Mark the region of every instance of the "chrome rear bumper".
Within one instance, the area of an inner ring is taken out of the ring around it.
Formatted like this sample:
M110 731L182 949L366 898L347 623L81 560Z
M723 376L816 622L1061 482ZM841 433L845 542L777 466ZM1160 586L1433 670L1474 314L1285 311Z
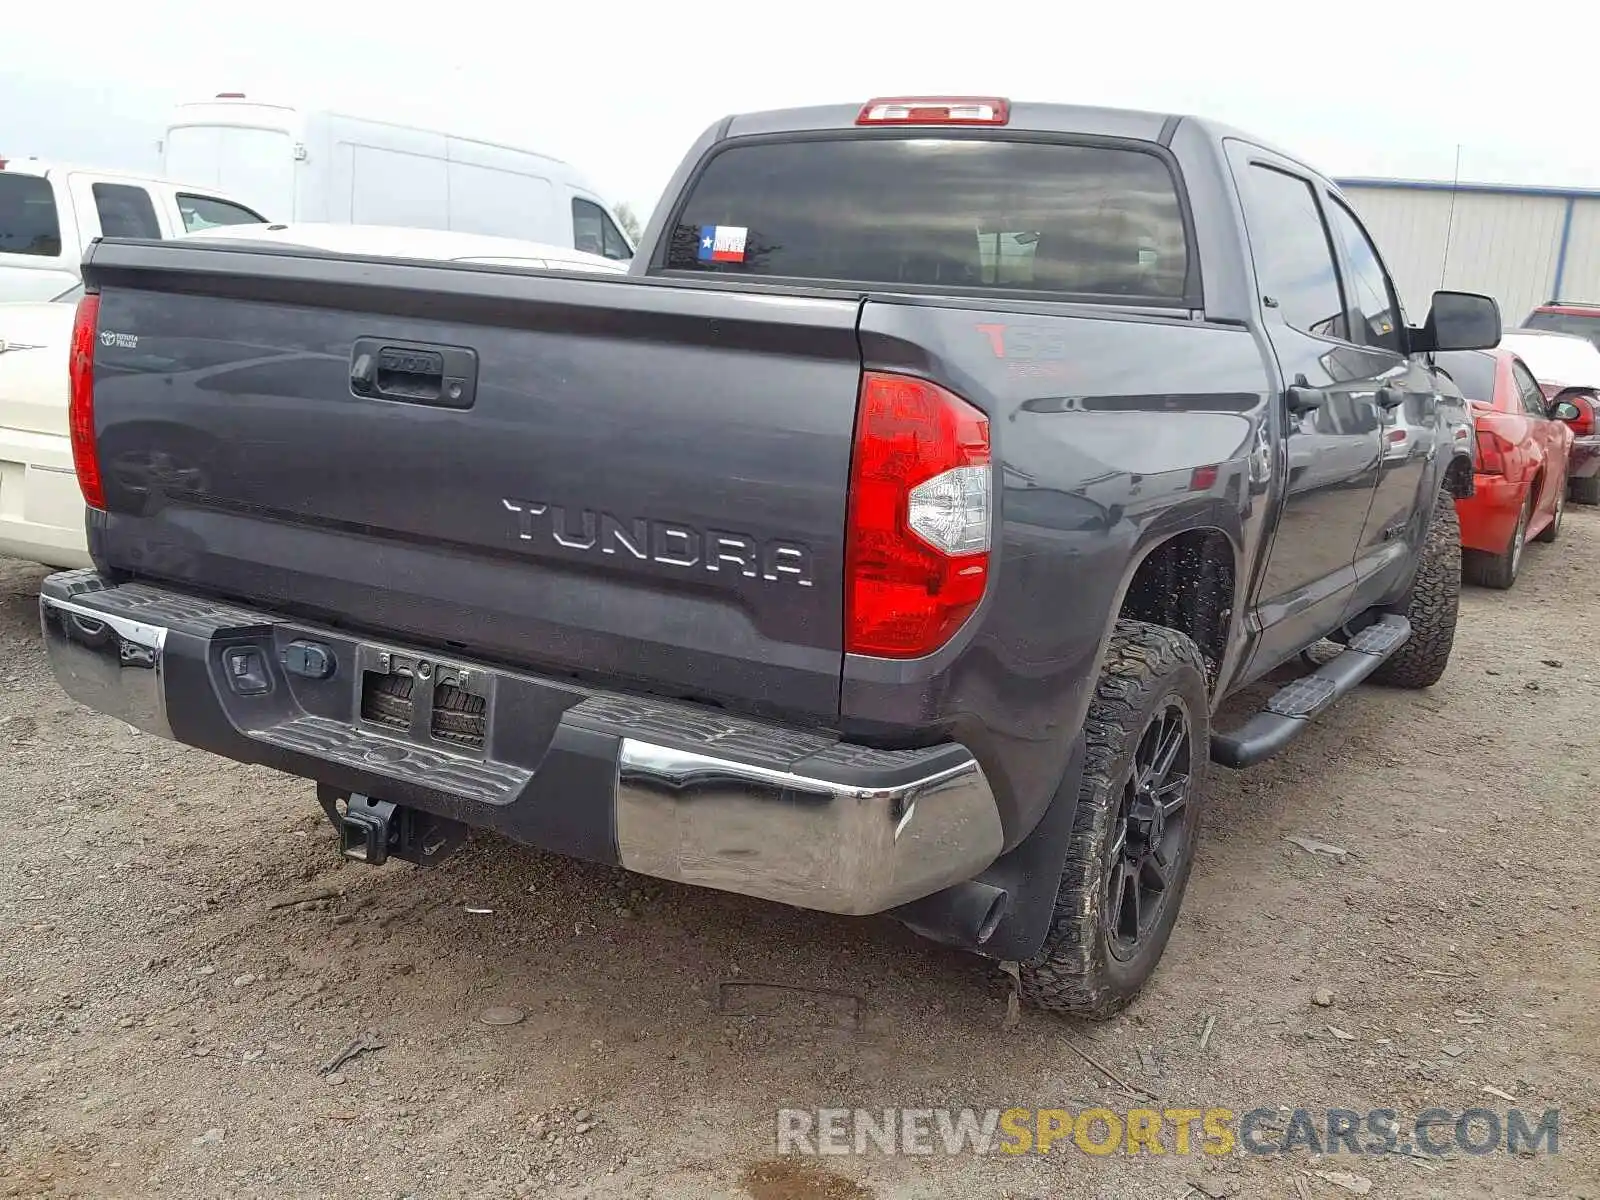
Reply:
M60 685L73 699L150 733L503 833L527 844L619 865L642 874L840 914L879 913L972 878L1001 854L1004 833L992 790L978 762L958 744L903 751L878 750L690 705L603 693L481 664L439 664L491 677L485 693L508 713L551 713L545 722L487 718L483 747L473 751L431 735L425 718L408 732L381 727L362 717L360 655L371 642L147 584L109 585L87 570L51 576L41 592L41 617L49 662ZM335 667L323 680L295 676L285 667L285 646L310 639L327 649ZM268 677L266 689L241 695L228 666L242 649L254 652Z
M846 914L880 912L970 878L993 862L1001 851L1002 829L995 803L981 768L972 758L908 781L880 788L847 785L625 738L621 744L615 805L620 864L638 873L770 899L799 907Z
M41 618L48 659L58 683L69 696L88 707L108 714L144 731L172 739L162 674L167 628L116 615L77 602L41 595Z

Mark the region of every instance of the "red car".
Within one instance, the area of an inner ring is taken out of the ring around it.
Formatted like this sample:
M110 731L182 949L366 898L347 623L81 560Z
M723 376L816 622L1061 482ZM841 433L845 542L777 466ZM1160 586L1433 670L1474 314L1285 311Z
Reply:
M1499 348L1513 352L1535 374L1548 402L1569 401L1579 410L1579 416L1570 423L1576 436L1569 472L1569 499L1579 504L1600 505L1600 348L1585 338L1568 333L1525 329L1505 332Z
M1584 337L1600 348L1600 304L1576 302L1563 302L1554 300L1533 310L1523 324L1523 329L1556 331Z
M1474 413L1476 432L1474 496L1457 501L1463 551L1463 576L1470 582L1501 589L1512 587L1520 569L1526 540L1555 541L1563 513L1574 433L1567 423L1581 414L1569 400L1548 401L1534 375L1516 354L1503 350L1440 353L1436 362L1459 387Z

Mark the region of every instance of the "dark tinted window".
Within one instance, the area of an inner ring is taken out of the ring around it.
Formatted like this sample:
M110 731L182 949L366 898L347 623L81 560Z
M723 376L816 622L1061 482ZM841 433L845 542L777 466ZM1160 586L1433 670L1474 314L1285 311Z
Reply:
M1289 325L1309 333L1349 340L1334 253L1308 181L1265 166L1251 165L1245 194L1251 248L1262 296L1275 302Z
M672 234L666 265L672 269L858 283L994 288L1177 302L1185 296L1188 260L1180 203L1171 173L1160 157L1131 149L927 137L812 140L734 147L714 156L697 180Z
M1327 210L1332 229L1342 245L1349 270L1346 286L1352 340L1400 353L1404 353L1404 331L1395 292L1375 247L1354 215L1336 199L1330 198Z
M100 222L102 234L107 237L143 238L158 239L162 236L149 193L143 188L129 185L96 183L91 188Z
M1466 399L1492 403L1494 399L1496 363L1492 356L1476 351L1455 351L1441 353L1436 356L1436 362L1454 380Z
M192 232L232 225L265 223L265 218L243 206L211 197L186 194L178 194L177 202L186 232Z
M1600 347L1600 316L1595 316L1550 312L1533 312L1524 323L1524 328L1553 330L1585 337Z
M0 171L0 253L56 257L62 253L61 235L52 188L43 177Z

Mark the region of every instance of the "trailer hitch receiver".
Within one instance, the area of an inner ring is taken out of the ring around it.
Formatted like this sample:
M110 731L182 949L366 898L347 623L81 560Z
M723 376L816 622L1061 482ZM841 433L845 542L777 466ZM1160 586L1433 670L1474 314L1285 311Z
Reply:
M393 858L411 862L420 866L432 866L444 860L464 843L468 829L461 823L358 793L344 793L319 785L318 800L339 835L341 857L378 866Z

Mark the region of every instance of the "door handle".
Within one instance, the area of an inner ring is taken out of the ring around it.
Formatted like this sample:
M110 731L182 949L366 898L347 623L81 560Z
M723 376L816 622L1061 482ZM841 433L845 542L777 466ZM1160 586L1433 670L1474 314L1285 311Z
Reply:
M371 338L358 338L353 347L350 370L350 389L358 396L453 409L468 409L474 404L478 365L476 352L468 348L393 341Z
M1288 409L1291 415L1298 417L1318 409L1325 404L1327 397L1326 390L1310 386L1304 374L1296 377L1295 383L1286 390L1286 400Z
M1387 411L1391 411L1401 406L1405 401L1407 394L1403 389L1385 386L1378 389L1376 399L1379 406Z

